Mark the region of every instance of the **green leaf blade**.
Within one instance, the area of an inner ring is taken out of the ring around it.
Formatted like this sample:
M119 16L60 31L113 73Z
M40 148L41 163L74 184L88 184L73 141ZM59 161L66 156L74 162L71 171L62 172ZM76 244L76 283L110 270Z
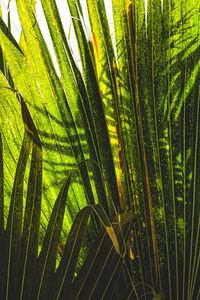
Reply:
M60 192L53 208L42 247L41 252L38 258L37 263L35 276L36 284L33 291L36 299L43 299L48 293L48 283L52 276L55 271L56 263L56 258L59 244L63 221L68 191L70 183L71 177L70 175L65 182Z
M94 243L91 249L84 265L80 271L73 284L69 295L69 299L80 299L84 297L88 298L93 297L97 299L101 299L101 297L111 293L112 294L114 290L113 289L117 282L116 278L120 275L122 265L123 257L116 252L110 238L107 233L103 230L97 239ZM115 229L117 237L120 241L121 249L125 250L124 245L124 241L126 241L129 230L133 220L133 216L125 214L124 219L122 216L122 223L118 225L113 225Z
M26 166L29 154L30 154L31 142L29 135L25 131L23 142L17 167L11 200L9 213L7 223L5 235L6 251L7 255L6 259L7 269L7 275L5 279L6 280L5 293L4 297L7 299L14 296L16 291L16 277L18 273L20 253L21 242L22 222L23 200L23 185Z
M40 221L41 207L42 185L42 152L41 143L35 126L22 96L18 94L22 107L22 115L26 129L31 135L32 141L33 141L31 163L29 175L27 192L26 199L26 204L24 216L24 220L21 245L20 260L19 275L17 287L17 296L20 299L26 299L32 292L32 283L34 278L32 270L36 267L36 261L38 253L39 231Z

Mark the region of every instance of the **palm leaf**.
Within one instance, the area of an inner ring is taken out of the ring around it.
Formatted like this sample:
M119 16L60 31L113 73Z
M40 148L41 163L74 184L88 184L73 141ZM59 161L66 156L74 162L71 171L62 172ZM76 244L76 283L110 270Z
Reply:
M15 297L18 299L24 299L31 295L32 299L43 299L48 296L51 283L55 297L66 293L67 289L71 291L72 279L76 270L76 263L79 256L83 241L83 237L86 230L89 216L93 213L95 213L105 229L106 234L111 242L108 246L111 250L114 246L115 251L119 257L118 231L117 235L103 208L98 205L86 207L78 214L72 227L68 238L63 257L58 265L58 269L55 274L56 267L57 255L62 229L67 197L71 176L68 177L61 190L53 208L40 254L38 257L39 239L39 233L41 206L42 176L42 148L38 133L24 99L19 92L16 91L16 101L18 100L21 106L23 123L24 123L25 131L16 170L5 234L5 247L2 240L1 249L1 257L3 260L1 267L1 271L3 282L1 286L2 299L11 299ZM32 147L32 153L27 190L25 211L23 217L23 199L26 169L28 164L28 158L31 152ZM10 88L6 88L7 93L11 96L12 92ZM1 238L4 237L4 228L2 221L2 233ZM2 200L2 213L4 207ZM1 155L2 153L2 143L1 145ZM79 230L77 233L77 226Z
M27 130L31 132L33 141L32 152L31 164L28 182L27 195L26 206L24 216L23 230L21 240L20 264L19 271L19 281L17 285L17 293L18 297L22 297L22 294L25 298L29 295L31 288L33 279L33 275L31 271L35 265L38 252L39 233L40 217L41 207L42 173L42 152L40 140L30 114L22 97L19 94L18 96L21 100L23 120L27 127Z
M48 292L48 287L47 283L50 279L55 269L57 252L59 244L60 238L65 209L68 191L71 177L69 177L64 184L54 205L47 229L43 244L43 246L37 261L36 272L35 274L36 278L35 282L37 282L33 288L33 292L35 295L35 299L43 299L47 296L44 295Z
M3 152L2 137L0 132L0 251L1 265L3 264L3 260L2 262L4 251L4 246L3 248L4 242L4 179L3 160ZM0 291L4 290L3 289L3 268L1 268L0 277ZM1 296L3 295L1 294L0 294Z
M48 297L95 298L125 299L154 297L154 299L198 299L200 295L199 282L200 268L199 175L199 137L200 78L199 65L199 1L157 0L140 1L112 0L114 31L112 39L104 0L86 1L88 16L84 12L83 1L67 1L77 42L81 63L77 65L68 39L65 33L63 21L55 0L41 1L56 56L56 62L52 58L38 22L35 1L16 0L22 31L20 43L16 42L10 32L10 22L8 26L0 19L0 68L4 74L0 73L1 121L1 134L2 142L0 154L4 161L0 166L1 208L1 241L3 245L5 222L7 239L13 232L19 238L22 227L23 196L16 197L15 190L28 190L26 215L27 229L31 224L29 209L34 215L39 209L42 190L40 247L44 243L37 262L39 273L36 292L38 298ZM28 179L25 159L20 169L18 159L22 141L23 124L15 96L5 87L9 87L6 79L25 97L27 110L33 118L35 126L30 139L27 129L21 152L27 148L27 157L32 145L31 174ZM126 215L121 235L119 225L111 225L110 216L122 210L134 212L134 227ZM36 235L24 231L23 238L29 237L25 244L26 250L22 256L22 261L27 260L32 248L35 261L38 247L28 246L28 241L38 243L38 229ZM74 169L77 171L70 186L66 186L65 197L53 203L64 181ZM89 246L99 230L101 222L105 226L83 265L84 257L88 254ZM127 244L127 255L122 257L117 245L123 245L123 234ZM62 258L56 259L60 244L64 246L68 232L69 236ZM7 243L7 250L20 255L12 238L11 243ZM29 263L22 263L20 276L25 278ZM41 167L41 144L43 149L43 187L41 187ZM32 179L38 189L38 199L31 188ZM26 280L20 286L21 291L28 290ZM17 268L19 260L11 261L12 268ZM36 229L39 225L39 218L34 218ZM14 207L19 210L20 214L14 214ZM20 175L13 176L15 168ZM65 212L66 196L68 198ZM53 286L48 290L49 283Z
M7 274L5 279L6 285L5 290L6 294L3 296L7 299L14 296L16 291L16 287L14 283L15 282L14 278L16 275L18 269L20 254L20 249L21 245L20 240L22 228L22 222L23 200L23 186L26 167L28 158L30 151L31 145L31 141L28 133L26 131L25 133L22 146L17 166L16 172L12 194L6 229L5 234L5 244L7 256L6 259L6 264Z
M130 230L133 219L133 215L127 215L122 216L120 224L114 226L121 247L120 251L120 255L115 251L114 247L109 238L106 232L102 232L99 236L97 240L91 248L85 263L83 267L78 275L74 281L69 294L69 299L80 299L84 297L88 298L101 299L111 299L116 285L121 272L124 261L123 259L125 251L124 244L128 237L128 233ZM63 293L63 297L67 297L67 290Z

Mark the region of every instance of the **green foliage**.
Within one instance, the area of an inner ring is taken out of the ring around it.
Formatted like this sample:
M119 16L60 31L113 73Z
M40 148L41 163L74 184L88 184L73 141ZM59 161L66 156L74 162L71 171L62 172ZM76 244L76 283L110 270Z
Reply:
M99 293L99 289L94 287L100 283L103 284L102 294L106 289L112 294L115 283L104 280L108 273L107 270L111 272L115 272L115 265L119 265L117 277L119 275L124 260L125 250L125 244L133 219L133 214L126 214L122 216L121 222L115 223L114 228L109 220L104 210L99 204L87 206L79 211L70 230L66 243L61 237L61 231L63 227L64 214L67 203L67 196L72 176L71 172L62 187L53 207L48 224L42 245L39 244L42 186L42 146L37 131L25 102L21 95L16 91L16 96L20 103L25 131L16 170L5 230L4 228L3 175L3 149L2 140L0 145L1 155L1 242L1 249L0 253L1 265L0 291L2 299L64 299L71 293L70 299L75 299L73 295L78 293L83 294L87 288L88 295L95 296ZM93 245L89 254L79 273L77 270L77 262L79 257L87 227L89 218L95 212L98 221L104 226L98 236L97 240ZM28 160L31 153L31 159L27 187L24 214L23 213L23 201L25 177ZM58 253L61 242L62 246L62 255L58 260ZM92 280L94 284L93 290L88 290ZM111 261L115 258L115 264ZM76 281L73 280L76 273ZM104 255L107 259L102 259ZM86 268L86 274L83 273Z
M79 0L67 0L77 41L81 67L75 61L55 0L41 0L42 6L53 44L59 72L56 69L38 23L34 1L16 0L22 31L19 44L13 37L8 26L0 19L0 199L0 289L3 299L29 299L30 291L35 299L198 299L200 295L199 283L200 279L200 151L199 147L200 133L200 71L199 64L200 50L199 29L200 5L198 0L148 0L147 11L143 0L112 0L114 28L114 39L110 33L110 28L103 0L87 0L90 28L86 28L87 20Z

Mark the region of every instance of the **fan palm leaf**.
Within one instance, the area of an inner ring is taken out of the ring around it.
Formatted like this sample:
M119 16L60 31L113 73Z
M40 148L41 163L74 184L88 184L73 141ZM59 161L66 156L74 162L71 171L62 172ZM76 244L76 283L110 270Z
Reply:
M133 0L112 0L114 31L112 36L104 0L86 1L88 16L84 12L82 0L66 0L70 12L81 63L76 62L69 40L65 33L65 26L55 0L40 0L49 31L56 59L52 58L39 24L35 1L16 0L22 31L19 44L13 37L8 26L0 18L0 63L1 135L1 146L0 183L1 191L0 221L1 245L6 238L7 263L11 266L10 272L22 265L20 273L21 291L26 294L30 278L26 279L33 253L38 263L38 276L34 288L34 298L43 300L50 295L56 299L62 299L68 295L72 299L99 299L138 299L143 298L166 299L197 299L200 295L199 283L200 267L200 230L199 203L200 153L199 148L200 80L199 55L200 51L199 26L199 0L182 1L174 0ZM29 131L25 120L21 116L20 108L10 87L16 89L35 125ZM123 238L117 225L110 225L122 211L134 213L134 226L126 215L123 227ZM35 200L41 213L40 235L26 232L34 221L39 224L32 206ZM60 261L53 248L59 249L59 238L54 242L55 236L60 236L64 241L69 233L69 238L57 271L53 272ZM65 270L68 255L80 260L80 268L71 265ZM89 245L99 231L102 223L102 216L105 229L90 251ZM76 241L81 232L86 232L86 247ZM37 259L37 249L33 247L34 239L43 247ZM116 241L121 245L128 239L126 250L119 251ZM55 280L55 290L48 293L47 285ZM17 253L22 244L24 251L21 262ZM73 222L74 218L80 229L76 236ZM65 194L63 204L59 206L61 194ZM7 281L7 292L13 282ZM97 214L90 212L98 205ZM21 136L25 122L25 136ZM59 225L56 229L52 227L56 221ZM74 238L77 249L73 251ZM32 195L26 199L23 193ZM28 242L24 240L24 235L29 237ZM28 208L23 212L24 202ZM24 213L25 226L22 233ZM74 271L79 275L74 280ZM18 211L16 218L11 217ZM32 148L32 160L29 154ZM19 246L14 240L19 239ZM83 264L88 251L89 255ZM111 234L108 228L113 228ZM41 169L43 174L41 183ZM73 179L68 182L69 176Z

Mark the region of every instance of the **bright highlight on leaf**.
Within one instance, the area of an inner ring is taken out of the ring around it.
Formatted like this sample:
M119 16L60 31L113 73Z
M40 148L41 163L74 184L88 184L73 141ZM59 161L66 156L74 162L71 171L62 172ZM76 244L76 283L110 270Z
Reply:
M120 255L120 250L118 241L113 228L111 227L106 227L106 230L109 236L112 241L114 247L117 253Z

